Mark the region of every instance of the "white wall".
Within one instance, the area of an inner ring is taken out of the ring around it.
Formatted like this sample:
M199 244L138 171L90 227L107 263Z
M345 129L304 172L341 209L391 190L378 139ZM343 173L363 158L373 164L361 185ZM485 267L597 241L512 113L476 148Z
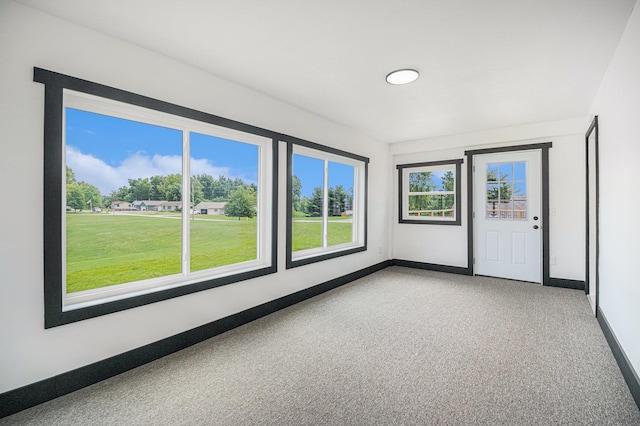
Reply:
M584 155L584 132L589 124L586 117L576 119L499 129L392 144L391 149L394 167L398 164L455 159L465 158L465 150L536 143L553 142L553 147L549 150L550 184L550 277L584 281L585 250L584 209L585 198ZM393 258L467 268L467 209L466 162L462 169L462 226L398 224L397 195L394 195ZM397 187L397 173L394 177L394 187Z
M43 85L32 81L35 66L93 81L349 151L370 158L369 194L391 194L391 167L388 146L344 127L168 58L6 0L0 0L0 178L4 183L1 191L4 207L0 209L0 313L0 393L56 375L193 328L293 292L389 259L389 211L386 197L369 197L369 251L285 271L284 258L285 222L281 215L279 225L279 273L47 330L43 326L43 231L42 227L43 159ZM280 212L284 211L284 191L281 191Z
M640 280L638 272L640 249L640 201L637 172L640 155L640 7L636 6L591 108L591 113L599 116L600 180L600 306L619 342L636 372L640 374Z

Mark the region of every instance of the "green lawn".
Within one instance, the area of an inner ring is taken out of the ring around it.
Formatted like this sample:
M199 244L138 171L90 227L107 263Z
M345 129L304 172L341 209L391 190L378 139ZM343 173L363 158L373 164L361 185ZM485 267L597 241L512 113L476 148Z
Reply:
M249 219L222 221L199 220L196 215L196 220L191 220L191 260L190 269L194 271L256 259L257 255L257 232L255 219Z
M98 214L67 214L67 292L72 292L181 273L181 221L178 216L156 215L139 216ZM191 270L195 271L250 260L256 258L256 220L214 220L202 219L197 216L191 223Z
M182 223L178 214L166 214L150 213L143 216L98 214L67 213L67 293L181 273ZM191 222L191 250L190 269L196 271L251 260L257 258L256 220L229 218L222 216L205 216L195 215ZM293 222L293 247L294 251L320 246L321 222L312 217L302 222ZM329 245L335 245L351 241L352 222L333 217L329 224Z
M292 241L293 251L322 247L322 218L311 217L309 218L302 218L294 219L292 226ZM328 245L331 246L351 242L352 238L352 222L348 220L352 218L330 217L328 225Z

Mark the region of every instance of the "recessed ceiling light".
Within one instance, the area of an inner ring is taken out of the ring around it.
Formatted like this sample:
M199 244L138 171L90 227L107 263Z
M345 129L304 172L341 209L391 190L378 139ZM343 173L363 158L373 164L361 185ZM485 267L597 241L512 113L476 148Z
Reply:
M416 80L419 76L419 72L414 69L401 69L389 73L386 77L386 81L390 84L398 85L407 84L412 82Z

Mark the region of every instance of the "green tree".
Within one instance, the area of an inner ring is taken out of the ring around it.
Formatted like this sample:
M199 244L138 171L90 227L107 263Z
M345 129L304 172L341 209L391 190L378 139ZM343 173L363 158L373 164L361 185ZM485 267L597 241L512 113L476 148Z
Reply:
M123 201L132 202L134 201L129 187L127 186L123 186L111 192L110 197L112 200L119 201Z
M443 188L444 191L454 191L455 181L453 172L449 170L445 172L442 178Z
M150 200L151 191L152 185L148 178L139 178L135 179L128 179L130 190L134 200Z
M76 184L76 178L74 173L72 169L68 166L66 166L66 183L69 184Z
M82 210L85 206L86 201L84 197L84 194L80 186L76 184L66 184L66 205L67 205L75 210Z
M309 200L308 205L307 212L309 216L314 217L321 217L323 214L323 190L319 187L315 187Z
M169 201L181 201L182 193L182 180L181 175L177 174L171 174L166 177L165 182L165 195L164 200Z
M204 195L203 186L200 180L196 177L192 177L191 179L191 183L192 187L191 188L192 192L191 196L193 203L194 201L194 206L199 203L205 199Z
M213 184L213 197L211 198L225 200L229 198L230 194L233 190L233 180L229 179L224 176L220 176Z
M165 177L157 175L153 176L149 179L151 186L149 194L149 200L164 200L166 188L165 187Z
M429 192L435 190L435 185L433 179L432 172L415 172L409 174L409 192Z
M353 210L353 187L350 187L346 194L345 201L345 211Z
M342 185L338 185L330 191L330 205L329 210L330 214L335 216L339 216L347 210L346 207L347 194Z
M240 187L230 194L229 199L225 207L225 215L231 217L238 217L239 221L241 217L252 218L256 216L256 202L257 200L256 193L252 188L246 187Z
M108 196L103 196L102 205L108 208L111 207L111 204L113 200L110 195Z
M493 201L508 202L512 197L512 188L511 183L507 181L508 175L500 175L499 180L495 171L496 170L487 170L487 200Z
M202 187L203 199L208 200L213 200L214 196L214 185L215 179L211 176L207 174L197 175L196 178L200 183Z
M303 197L300 202L299 208L297 216L300 217L304 217L309 216L309 206L310 202L309 198L305 197Z
M102 205L103 201L102 196L98 188L92 185L85 182L79 182L77 185L81 190L83 192L83 196L86 204L91 200L91 205L96 207Z
M292 178L292 204L293 210L297 212L301 212L301 198L302 200L301 193L301 181L295 174Z

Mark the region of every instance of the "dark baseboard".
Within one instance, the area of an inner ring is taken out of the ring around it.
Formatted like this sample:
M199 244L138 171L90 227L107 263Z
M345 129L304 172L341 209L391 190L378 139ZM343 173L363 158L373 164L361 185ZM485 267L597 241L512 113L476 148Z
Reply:
M599 306L597 309L597 320L610 347L624 378L639 409L640 409L640 379L628 359L624 351L620 345L604 314Z
M0 394L0 418L2 418L104 380L163 357L265 316L313 297L393 265L391 259L363 269L288 295L193 329L94 363L47 379Z
M394 259L391 261L394 266L400 266L414 268L418 269L422 269L455 274L464 275L472 275L471 271L467 268L436 264L420 262L404 260L400 259Z
M442 272L463 275L472 275L472 271L468 268L451 266L413 261L398 259L392 259L393 265ZM550 278L549 281L548 286L572 289L583 290L585 289L585 281L557 278Z
M585 281L567 279L557 278L549 278L548 286L580 290L585 291Z

